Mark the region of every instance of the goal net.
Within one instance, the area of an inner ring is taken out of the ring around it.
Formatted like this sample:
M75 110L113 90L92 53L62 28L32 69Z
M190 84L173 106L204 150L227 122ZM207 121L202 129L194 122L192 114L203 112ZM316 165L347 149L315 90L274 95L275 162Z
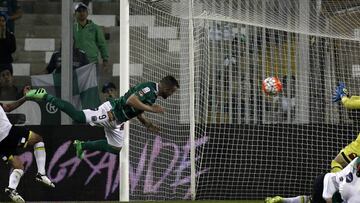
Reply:
M147 81L158 81L167 74L175 76L180 81L180 91L167 100L158 99L167 111L162 115L145 114L163 129L160 134L151 134L136 121L131 122L130 131L130 199L190 199L190 145L189 140L191 115L195 115L196 177L196 199L259 199L275 195L290 196L311 193L312 183L316 176L329 171L331 161L342 148L355 139L358 133L358 115L356 110L345 110L343 106L331 102L332 92L338 81L344 81L353 95L360 94L357 81L360 74L359 47L360 31L359 14L360 2L351 0L194 0L189 13L189 0L158 1L142 1L132 0L130 4L130 42L131 84ZM277 76L283 84L283 91L276 96L266 96L261 90L261 81L268 76ZM192 84L195 97L194 112L190 111ZM189 34L189 16L193 23L193 32ZM194 70L194 82L190 79ZM189 63L193 57L193 66Z

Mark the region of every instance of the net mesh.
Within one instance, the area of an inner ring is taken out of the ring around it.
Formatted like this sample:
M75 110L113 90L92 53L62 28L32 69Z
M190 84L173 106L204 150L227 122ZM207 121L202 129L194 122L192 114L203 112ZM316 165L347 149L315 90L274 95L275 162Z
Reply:
M193 81L195 87L196 181L196 198L201 199L260 199L267 196L276 195L290 196L311 193L312 182L316 176L330 170L330 162L343 147L356 138L358 114L357 110L346 110L340 105L331 103L332 91L338 81L344 81L354 95L359 94L357 80L360 75L358 15L359 1L317 0L319 1L301 0L194 0L192 12L194 25L193 40L195 80L190 82L189 55L189 12L188 1L175 0L151 2L131 1L131 63L142 64L142 75L131 77L131 84L150 80L155 82L170 73L179 79L181 88L171 99L159 101L168 111L162 115L146 114L164 130L160 135L149 134L136 122L131 122L130 141L130 161L132 166L131 199L170 199L189 198L189 179L190 175L189 150L190 119L189 108L189 86ZM261 81L270 76L278 77L283 85L283 92L275 96L266 96L261 90ZM162 145L153 145L158 143L160 138Z

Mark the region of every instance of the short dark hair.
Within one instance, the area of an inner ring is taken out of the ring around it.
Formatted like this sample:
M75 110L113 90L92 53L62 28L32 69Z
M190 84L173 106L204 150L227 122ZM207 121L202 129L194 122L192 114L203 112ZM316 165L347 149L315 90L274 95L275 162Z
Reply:
M175 87L175 85L178 89L180 87L178 82L173 76L169 75L161 79L160 83L161 83L169 87Z
M111 88L116 89L116 86L111 82L107 82L109 83L105 83L102 88L102 92L104 93L108 92L106 91Z
M13 74L13 67L11 63L7 63L9 64L0 64L0 72L2 72L6 70L9 70L12 76Z

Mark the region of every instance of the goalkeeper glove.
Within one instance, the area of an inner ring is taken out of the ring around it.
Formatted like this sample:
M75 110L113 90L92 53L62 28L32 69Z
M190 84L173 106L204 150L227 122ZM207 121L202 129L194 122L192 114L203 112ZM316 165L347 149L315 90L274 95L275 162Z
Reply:
M348 95L348 91L346 87L344 82L339 82L339 83L335 89L334 94L333 92L332 100L334 103L340 101L342 97L346 96Z

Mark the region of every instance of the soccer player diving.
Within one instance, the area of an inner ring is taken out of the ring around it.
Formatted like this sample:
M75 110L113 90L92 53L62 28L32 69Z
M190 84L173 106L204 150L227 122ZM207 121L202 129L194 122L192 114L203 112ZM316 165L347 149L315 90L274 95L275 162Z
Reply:
M158 132L160 129L144 116L144 112L163 113L164 109L159 104L154 104L158 96L160 96L165 99L174 94L179 87L179 83L174 77L169 75L161 79L158 83L154 82L144 82L130 88L123 96L107 101L102 104L95 110L88 109L78 110L71 104L52 95L46 93L45 89L39 89L26 95L30 98L44 100L57 107L71 117L75 121L79 123L87 123L93 126L99 126L104 128L106 140L86 141L88 142L75 141L76 151L78 157L81 158L84 156L84 150L99 151L109 152L118 155L123 145L123 138L124 134L123 127L124 123L132 118L137 117L140 122L152 132Z

